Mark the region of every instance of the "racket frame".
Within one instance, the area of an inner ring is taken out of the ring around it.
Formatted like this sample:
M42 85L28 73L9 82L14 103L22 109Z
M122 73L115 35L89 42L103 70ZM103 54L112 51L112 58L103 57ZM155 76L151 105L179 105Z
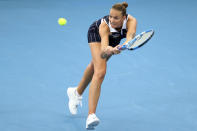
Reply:
M136 36L130 41L121 47L120 50L125 50L126 49L130 50L134 50L142 46L150 40L154 34L154 30L150 29L152 30L148 30L141 33ZM147 32L152 32L151 36L147 39L141 44L138 46L134 48L129 48L129 46L139 39L140 38L142 38L140 37L146 33L149 33Z

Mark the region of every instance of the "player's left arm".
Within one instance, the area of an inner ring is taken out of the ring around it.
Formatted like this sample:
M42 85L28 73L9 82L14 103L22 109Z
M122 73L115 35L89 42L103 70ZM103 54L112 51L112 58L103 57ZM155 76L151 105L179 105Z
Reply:
M136 33L137 22L136 18L132 17L134 16L128 15L127 28L126 41L122 44L124 45L125 44L134 38Z

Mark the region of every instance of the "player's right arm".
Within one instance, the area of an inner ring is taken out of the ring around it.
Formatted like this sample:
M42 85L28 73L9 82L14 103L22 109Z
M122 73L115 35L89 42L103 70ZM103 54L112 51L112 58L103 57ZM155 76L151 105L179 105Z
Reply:
M109 29L109 28L105 22L104 22L100 24L99 29L99 33L101 37L101 50L104 51L109 45L109 37L108 37L110 32Z
M99 27L99 33L101 37L101 57L104 58L105 58L114 54L114 53L117 54L116 51L117 53L117 49L113 48L114 47L109 46L109 35L110 31L108 26L104 21Z

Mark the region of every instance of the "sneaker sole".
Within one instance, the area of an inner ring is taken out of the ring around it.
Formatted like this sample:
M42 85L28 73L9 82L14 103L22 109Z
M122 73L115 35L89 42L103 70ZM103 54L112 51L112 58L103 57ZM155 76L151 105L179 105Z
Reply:
M89 130L94 130L95 128L94 127L98 126L99 122L100 121L95 121L87 125L86 129Z

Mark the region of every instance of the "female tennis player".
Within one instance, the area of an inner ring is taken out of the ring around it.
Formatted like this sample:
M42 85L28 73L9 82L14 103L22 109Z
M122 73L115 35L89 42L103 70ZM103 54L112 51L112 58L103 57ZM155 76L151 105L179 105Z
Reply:
M119 42L120 44L121 39L126 38L126 40L123 45L129 41L135 36L137 23L136 19L132 16L126 13L126 9L129 5L125 2L121 3L118 3L112 6L110 10L110 14L94 22L90 27L88 31L88 41L90 48L92 57L92 61L90 63L87 67L82 78L82 79L77 87L68 87L67 92L69 99L69 109L72 115L77 114L77 109L78 105L82 105L82 95L87 86L91 82L89 90L89 111L88 116L86 122L86 129L92 129L99 124L99 120L95 114L98 101L100 96L101 86L105 76L107 67L107 62L109 58L113 55L120 53L119 46L120 48Z

